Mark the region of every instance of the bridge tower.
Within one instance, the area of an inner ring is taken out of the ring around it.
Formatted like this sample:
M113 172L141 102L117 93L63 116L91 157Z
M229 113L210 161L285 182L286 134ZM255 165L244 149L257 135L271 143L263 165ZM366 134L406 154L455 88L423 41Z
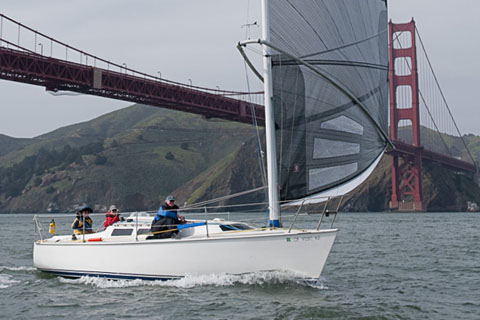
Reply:
M422 191L422 148L420 138L419 100L415 28L415 20L408 23L400 24L389 23L389 58L390 64L389 69L390 91L390 136L393 142L398 141L413 145L413 152L409 153L392 152L392 192L390 204L390 209L402 211L424 211ZM410 136L409 141L401 141L399 133L399 126L403 136ZM407 45L397 45L400 43L398 37L402 37L402 40L406 40Z

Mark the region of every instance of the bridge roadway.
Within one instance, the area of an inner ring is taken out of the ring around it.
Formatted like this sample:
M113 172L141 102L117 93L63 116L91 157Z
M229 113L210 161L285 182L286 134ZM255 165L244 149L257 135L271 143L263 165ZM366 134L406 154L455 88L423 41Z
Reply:
M407 144L403 142L398 140L394 140L393 143L396 149L386 152L389 154L393 154L395 153L408 155L413 156L420 152L422 159L437 162L449 167L452 169L457 170L475 173L477 169L474 163L467 162L457 158L448 156L435 152L429 150L422 147L417 147L413 145Z
M207 118L217 118L246 123L252 123L251 105L255 108L255 116L259 125L264 125L264 110L262 105L253 104L216 93L211 93L206 89L178 84L153 78L142 77L71 62L45 56L30 52L0 47L0 79L22 82L45 87L48 90L57 91L64 90L105 97L187 112L201 115ZM401 154L414 155L420 152L423 159L439 162L454 169L469 172L476 172L475 164L467 162L398 141L394 141L395 149L388 152L392 154L396 153Z
M179 84L154 78L142 77L67 61L41 55L31 52L12 49L0 46L0 78L34 85L43 86L48 90L55 91L66 90L81 93L100 96L176 110L199 114L207 118L217 118L246 123L252 123L252 105L255 109L255 115L259 125L264 123L264 111L263 106L226 96L236 94L232 92L217 91Z

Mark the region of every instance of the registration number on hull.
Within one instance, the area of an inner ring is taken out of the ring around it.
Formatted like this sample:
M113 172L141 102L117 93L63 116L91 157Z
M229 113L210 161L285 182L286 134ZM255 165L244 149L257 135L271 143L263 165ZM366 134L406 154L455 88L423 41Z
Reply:
M321 236L304 236L300 237L287 237L286 240L288 242L301 242L316 241L321 239Z

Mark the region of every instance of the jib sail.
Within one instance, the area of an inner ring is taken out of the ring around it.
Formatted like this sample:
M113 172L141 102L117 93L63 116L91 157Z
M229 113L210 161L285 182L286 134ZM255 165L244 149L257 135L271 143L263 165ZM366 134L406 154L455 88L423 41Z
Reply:
M270 18L270 44L272 48L273 96L281 201L308 198L311 203L320 196L344 194L362 183L374 169L387 146L388 78L387 21L387 1L377 0L268 0L268 7Z

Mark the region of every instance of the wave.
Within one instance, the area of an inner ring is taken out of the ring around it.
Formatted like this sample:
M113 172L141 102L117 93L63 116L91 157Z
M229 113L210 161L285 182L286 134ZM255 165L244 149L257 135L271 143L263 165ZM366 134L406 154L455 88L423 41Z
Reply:
M20 281L13 279L11 275L1 274L0 275L0 289L4 289L9 287L16 283L19 283Z
M13 267L9 266L0 266L0 272L4 270L11 271L34 271L38 270L34 267L32 266L17 266Z
M239 275L222 274L188 275L182 278L163 281L157 280L142 280L138 279L132 280L115 280L97 277L90 277L86 276L76 279L68 279L59 277L60 282L64 283L89 285L100 288L118 288L148 286L173 287L186 289L202 286L210 286L225 287L239 285L270 285L292 283L317 289L324 290L328 289L322 279L305 279L299 278L295 274L287 272L271 271L273 272L264 272L250 273Z

